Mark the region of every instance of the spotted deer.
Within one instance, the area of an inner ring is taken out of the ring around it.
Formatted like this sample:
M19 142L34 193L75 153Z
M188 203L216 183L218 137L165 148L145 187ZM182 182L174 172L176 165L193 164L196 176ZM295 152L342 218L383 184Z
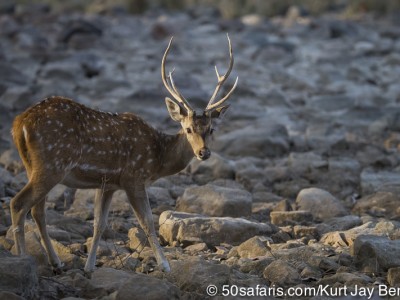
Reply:
M218 83L203 113L197 114L176 87L172 75L173 71L166 75L165 64L172 41L172 37L163 56L161 64L161 75L163 83L173 99L166 97L165 102L171 118L180 123L182 128L176 135L170 135L159 132L133 113L108 113L92 109L66 98L56 96L48 98L31 107L15 118L12 131L14 141L27 172L28 182L25 186L11 201L12 226L17 254L24 255L26 251L24 232L24 222L29 209L37 225L51 265L58 269L63 266L54 249L46 228L45 211L45 199L47 194L55 185L60 183L72 188L89 189L96 189L94 208L94 236L84 270L89 273L95 269L96 252L101 236L106 226L108 214L113 193L120 189L124 189L140 224L146 234L159 266L163 271L170 272L170 267L156 236L151 210L145 187L158 178L177 173L186 167L194 155L199 160L207 160L212 155L207 145L208 139L213 133L213 119L221 118L229 106L224 104L236 87L238 78L227 94L216 102L217 95L230 74L234 63L231 43L228 35L230 62L227 72L221 76L215 66Z

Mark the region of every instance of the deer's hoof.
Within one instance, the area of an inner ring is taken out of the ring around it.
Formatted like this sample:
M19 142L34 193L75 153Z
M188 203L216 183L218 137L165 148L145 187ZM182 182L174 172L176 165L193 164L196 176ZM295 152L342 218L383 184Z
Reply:
M63 264L65 263L60 263L52 266L52 270L54 275L59 275L63 273L65 265Z
M93 272L97 269L96 265L92 265L87 263L84 268L83 270L84 274L84 275L86 278L91 279Z
M95 270L90 270L84 269L84 274L83 274L86 278L91 279L92 275L94 271Z

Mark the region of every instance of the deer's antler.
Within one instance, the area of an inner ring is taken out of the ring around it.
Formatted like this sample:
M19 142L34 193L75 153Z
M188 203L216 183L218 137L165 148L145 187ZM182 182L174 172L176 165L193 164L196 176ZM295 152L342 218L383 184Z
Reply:
M169 73L168 77L167 77L165 69L165 65L166 59L170 49L172 42L173 38L172 36L162 59L161 68L161 75L164 85L174 99L179 103L183 105L183 106L187 111L189 115L194 114L194 110L193 109L188 102L179 91L176 87L173 80L172 75L174 71L174 70L170 72ZM168 82L168 79L169 79L170 82Z
M218 80L218 82L214 92L211 97L207 106L205 110L206 112L216 108L217 107L221 105L228 99L235 89L238 81L238 77L237 77L233 86L229 92L221 99L215 103L215 99L220 89L226 80L229 76L232 70L234 62L232 47L230 39L228 33L227 36L229 47L230 61L229 66L227 72L223 75L221 76L218 71L217 66L215 66L215 69Z

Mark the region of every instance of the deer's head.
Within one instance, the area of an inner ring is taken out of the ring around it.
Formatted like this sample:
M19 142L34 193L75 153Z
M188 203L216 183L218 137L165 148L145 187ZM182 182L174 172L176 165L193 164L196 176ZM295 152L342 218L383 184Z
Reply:
M222 105L230 96L236 87L238 80L238 76L230 91L221 99L216 102L216 97L220 89L230 74L233 66L234 61L231 43L228 35L227 35L229 47L230 59L229 67L226 73L221 76L215 66L218 82L214 92L206 107L201 114L197 114L196 112L175 86L172 76L173 70L167 77L165 70L165 62L172 43L172 37L162 59L161 70L162 79L165 86L171 95L172 99L167 97L165 100L171 118L175 121L180 122L184 133L193 150L194 155L200 160L205 160L209 158L211 153L208 147L208 139L214 132L213 123L214 119L222 118L222 117L230 105Z

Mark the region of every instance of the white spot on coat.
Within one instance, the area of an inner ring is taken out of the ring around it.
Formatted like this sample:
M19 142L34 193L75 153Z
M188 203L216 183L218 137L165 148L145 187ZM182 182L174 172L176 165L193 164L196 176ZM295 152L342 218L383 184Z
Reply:
M25 140L29 139L28 138L28 133L26 129L25 124L23 127L23 131Z

